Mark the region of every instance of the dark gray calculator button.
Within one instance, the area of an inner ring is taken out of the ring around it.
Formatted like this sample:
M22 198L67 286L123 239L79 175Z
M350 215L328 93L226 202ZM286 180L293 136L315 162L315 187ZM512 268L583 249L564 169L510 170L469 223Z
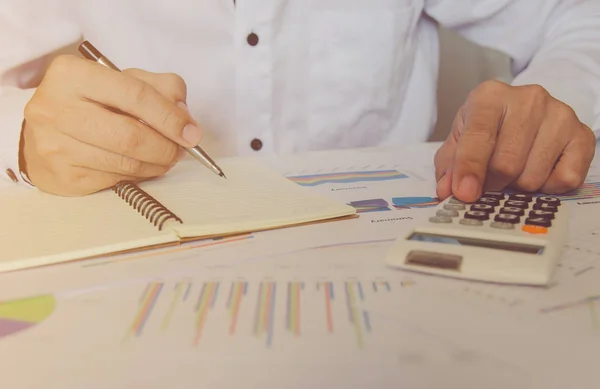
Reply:
M483 197L491 197L496 198L502 200L505 198L505 194L503 192L491 191L486 191L483 193Z
M472 206L471 204L470 210L475 211L481 211L485 212L490 213L494 212L495 208L494 206L487 204L473 204Z
M523 208L515 207L502 207L499 212L501 213L508 214L512 214L520 216L523 216L524 214L524 210Z
M519 200L529 202L532 200L532 195L528 193L514 193L509 195L509 200Z
M558 207L547 203L540 202L536 202L533 206L533 209L536 210L542 210L552 212L556 212L558 211Z
M518 215L510 214L499 214L495 216L494 220L498 222L500 222L511 223L516 224L520 222L520 218Z
M496 198L492 197L481 197L480 199L475 202L478 204L485 204L489 205L496 206L500 204L500 200Z
M507 230L510 229L514 229L514 224L505 222L497 222L495 221L490 224L491 227L499 229L503 229Z
M466 219L485 220L489 220L489 215L487 212L481 211L469 211L465 212L464 217Z
M553 212L541 210L532 210L531 212L530 210L529 217L532 218L539 217L550 220L554 219L555 216Z
M557 197L545 196L540 196L536 198L536 203L545 203L553 206L557 206L561 204L560 199L556 198Z
M429 217L429 221L433 223L452 223L452 219L448 217L439 216Z
M532 217L525 219L525 224L528 225L541 226L546 227L550 227L552 222L548 219L543 218L539 217L535 217L531 218Z
M459 215L458 211L452 210L438 210L436 213L437 216L446 217L455 217L459 216Z
M465 210L465 208L466 208L464 204L451 204L447 203L443 205L443 209L445 210L449 210L460 211Z
M528 202L521 200L507 200L504 204L505 207L515 207L525 209L529 207Z
M480 220L474 219L462 219L458 222L462 225L471 226L482 226L483 224L484 223Z

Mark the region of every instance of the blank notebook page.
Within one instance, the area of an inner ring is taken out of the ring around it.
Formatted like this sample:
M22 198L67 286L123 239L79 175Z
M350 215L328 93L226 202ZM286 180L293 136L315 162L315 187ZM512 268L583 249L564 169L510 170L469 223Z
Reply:
M276 172L253 160L233 158L218 162L228 179L217 176L195 160L184 160L165 176L153 181L145 182L139 186L158 200L183 220L183 224L169 222L169 226L175 229L182 238L231 233L279 227L355 214L354 208L313 192L290 181Z
M46 194L36 190L8 191L0 196L0 208L3 226L0 232L0 271L4 271L49 264L144 246L164 243L177 240L176 235L167 229L161 232L114 193L110 190L82 197L62 197Z

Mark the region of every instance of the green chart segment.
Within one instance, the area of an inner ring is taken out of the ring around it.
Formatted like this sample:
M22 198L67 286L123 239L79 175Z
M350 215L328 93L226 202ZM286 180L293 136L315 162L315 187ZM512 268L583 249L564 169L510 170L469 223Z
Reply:
M51 295L46 295L31 298L4 302L0 302L0 339L25 330L30 328L42 322L50 316L54 310L56 303L55 298Z

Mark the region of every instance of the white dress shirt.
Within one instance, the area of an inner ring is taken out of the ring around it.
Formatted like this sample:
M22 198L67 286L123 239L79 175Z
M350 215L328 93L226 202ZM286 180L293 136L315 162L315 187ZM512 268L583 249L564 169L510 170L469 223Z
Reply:
M121 68L137 67L154 72L174 72L182 76L188 85L188 106L206 133L201 145L215 156L279 153L323 149L402 144L426 141L436 123L436 88L438 72L438 23L455 30L472 41L507 53L511 58L516 84L539 84L575 109L581 121L599 130L600 62L600 0L236 0L0 0L0 172L19 172L18 159L19 138L24 108L49 60L62 48L86 38ZM24 183L21 175L16 174L19 183Z

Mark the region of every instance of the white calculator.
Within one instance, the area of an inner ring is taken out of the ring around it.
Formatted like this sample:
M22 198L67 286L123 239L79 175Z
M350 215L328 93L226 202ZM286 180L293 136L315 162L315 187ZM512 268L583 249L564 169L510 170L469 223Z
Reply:
M546 285L550 282L567 237L568 227L568 208L556 197L526 193L491 192L487 191L475 203L464 203L452 197L440 203L425 224L418 226L396 240L387 254L386 263L392 267L445 276L482 281L513 284Z

